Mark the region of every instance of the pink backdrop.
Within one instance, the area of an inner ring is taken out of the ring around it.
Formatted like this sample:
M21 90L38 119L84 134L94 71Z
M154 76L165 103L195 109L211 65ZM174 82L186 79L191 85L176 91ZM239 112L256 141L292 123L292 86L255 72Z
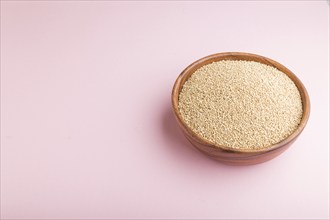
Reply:
M326 1L266 2L173 2L49 1L1 1L1 218L41 219L150 218L214 218L218 219L251 218L329 218L329 5ZM238 51L255 53L272 58L291 69L303 82L310 94L312 110L308 125L296 143L282 155L264 164L244 167L225 166L206 157L191 147L178 129L171 111L170 98L172 87L176 78L185 67L194 61L209 54L226 51Z

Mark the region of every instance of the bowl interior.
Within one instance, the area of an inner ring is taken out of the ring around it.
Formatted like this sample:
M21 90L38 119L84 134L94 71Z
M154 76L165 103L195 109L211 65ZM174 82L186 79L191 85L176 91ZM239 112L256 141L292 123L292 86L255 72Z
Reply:
M172 92L172 106L176 117L181 127L184 131L186 135L189 135L192 139L200 144L207 146L216 150L216 149L223 150L230 152L250 153L254 153L258 152L260 153L269 151L274 150L283 146L287 144L293 140L301 133L305 126L308 120L310 112L310 103L308 94L304 86L300 80L288 69L284 66L277 62L268 58L254 54L237 52L228 52L226 53L220 53L211 55L203 58L196 61L190 65L180 74L175 83ZM203 66L221 60L237 60L254 61L262 63L276 68L284 73L294 82L300 93L301 99L302 99L303 113L301 121L297 128L292 134L282 141L267 148L261 149L233 149L225 146L217 145L212 143L193 131L187 126L182 117L179 111L178 105L179 101L179 95L182 88L184 84L193 73L198 69Z

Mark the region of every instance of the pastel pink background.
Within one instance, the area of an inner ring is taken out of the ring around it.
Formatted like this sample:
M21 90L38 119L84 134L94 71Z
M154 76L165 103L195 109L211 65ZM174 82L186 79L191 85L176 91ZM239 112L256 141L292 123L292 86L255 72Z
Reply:
M247 219L270 218L283 218L329 219L329 5L326 1L206 2L173 2L49 1L1 1L1 219L39 219L184 218ZM209 54L227 51L239 51L255 53L272 58L291 69L303 82L310 94L312 109L309 123L297 142L282 155L269 162L255 166L237 167L223 165L208 158L191 147L178 128L171 111L170 97L172 87L176 78L184 68L194 61Z

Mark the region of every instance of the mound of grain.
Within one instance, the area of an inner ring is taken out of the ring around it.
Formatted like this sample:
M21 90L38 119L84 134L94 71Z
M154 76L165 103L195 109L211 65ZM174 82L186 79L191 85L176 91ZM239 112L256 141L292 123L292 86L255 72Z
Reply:
M215 62L204 66L197 70L185 83L179 95L179 110L185 123L196 133L216 145L224 146L235 149L257 149L266 148L283 140L291 134L297 127L301 121L302 113L302 104L299 92L292 80L284 73L273 67L253 61L238 61L228 60Z

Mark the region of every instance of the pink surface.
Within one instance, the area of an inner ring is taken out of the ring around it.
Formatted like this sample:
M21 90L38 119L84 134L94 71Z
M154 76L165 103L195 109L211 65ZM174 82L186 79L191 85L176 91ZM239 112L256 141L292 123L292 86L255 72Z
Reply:
M1 1L1 219L38 219L152 218L214 218L219 219L256 218L329 218L329 5L324 1L285 2L143 2L77 1L64 2L47 1ZM310 94L312 110L308 125L296 143L283 154L271 161L259 165L243 167L226 166L208 158L191 147L178 128L171 111L170 96L175 79L184 68L195 60L210 54L225 51L238 51L256 53L273 59L288 67L302 80Z

